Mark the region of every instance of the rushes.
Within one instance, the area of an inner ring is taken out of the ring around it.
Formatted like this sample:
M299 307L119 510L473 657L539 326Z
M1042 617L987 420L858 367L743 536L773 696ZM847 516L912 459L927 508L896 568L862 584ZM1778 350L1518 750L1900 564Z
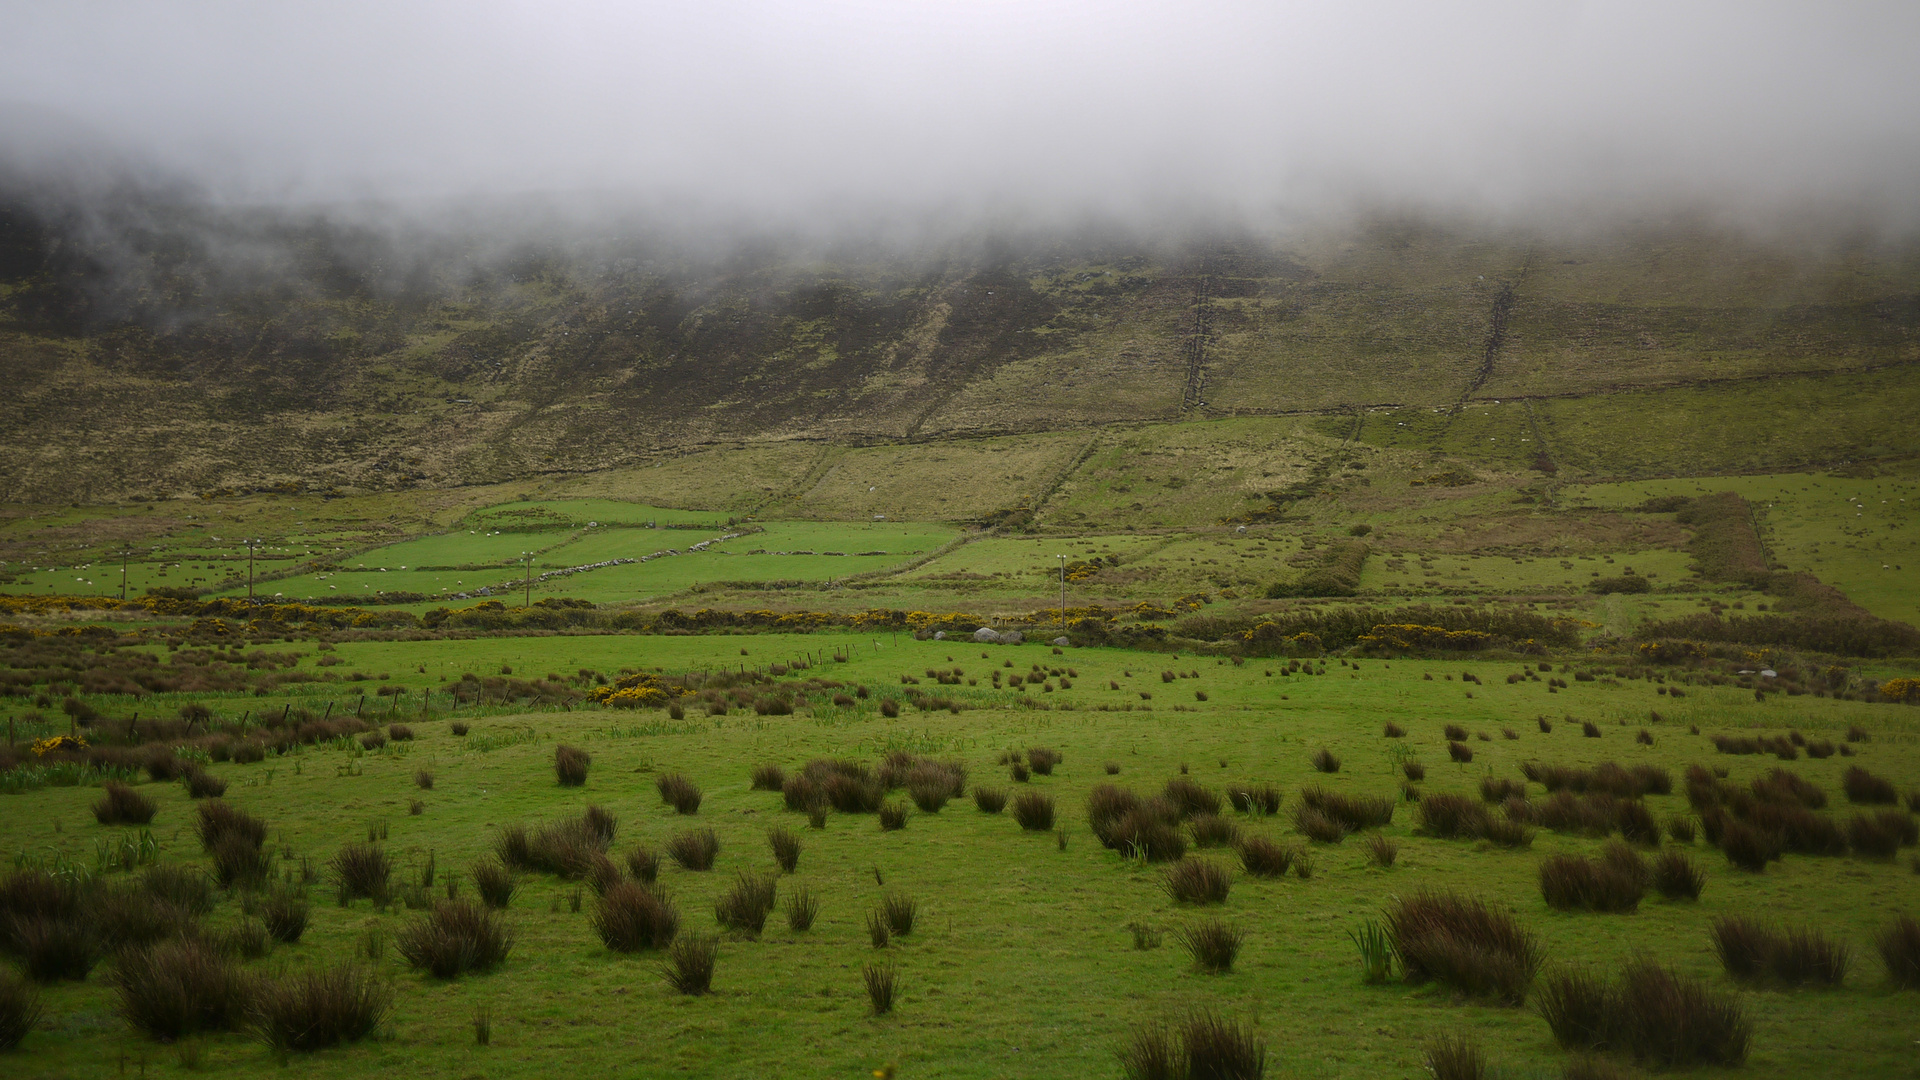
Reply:
M1368 841L1367 847L1370 864L1384 868L1392 866L1397 859L1398 845L1382 834L1375 833Z
M557 780L560 786L581 786L585 784L591 762L591 755L583 749L560 744L555 750L554 765Z
M789 873L795 872L802 847L800 837L783 826L777 826L768 831L768 840L776 862L783 872Z
M1244 932L1220 919L1215 918L1182 927L1175 931L1175 937L1189 953L1196 964L1205 971L1220 974L1229 973L1245 939Z
M1771 977L1790 987L1809 983L1838 987L1843 981L1850 964L1850 950L1842 943L1834 942L1810 927L1781 930L1747 916L1724 916L1715 920L1711 929L1715 949L1727 973L1737 979L1753 982Z
M1684 852L1670 849L1661 854L1655 861L1652 872L1652 879L1655 888L1668 899L1697 899L1705 884L1705 875Z
M796 932L804 932L810 930L820 911L820 902L804 885L794 888L789 892L784 908L789 928Z
M1429 1074L1436 1080L1484 1080L1488 1075L1486 1058L1478 1045L1465 1035L1448 1034L1429 1041L1423 1048L1424 1063Z
M1225 903L1231 886L1231 872L1212 860L1186 856L1170 866L1164 875L1164 886L1169 896L1177 902L1204 904Z
M701 789L681 773L668 773L657 778L656 787L663 803L673 806L678 814L692 815L697 813L703 797Z
M392 1008L393 990L369 971L352 965L325 971L304 971L261 983L254 994L253 1027L273 1050L309 1052L371 1036Z
M487 907L496 910L503 910L508 907L512 897L517 888L517 881L511 870L497 861L483 859L474 863L470 871L476 890Z
M893 966L869 963L863 967L863 979L874 1016L884 1015L892 1011L896 984L896 974Z
M157 811L157 803L124 784L109 782L104 787L104 797L92 805L92 811L99 823L105 825L119 825L124 824L145 825L151 822Z
M1030 790L1023 792L1013 800L1013 814L1022 829L1028 831L1050 831L1054 828L1055 806L1052 796L1043 792Z
M1920 989L1920 921L1910 915L1902 914L1876 935L1876 945L1885 965L1889 979L1895 986L1911 989Z
M384 900L388 895L392 866L384 850L374 843L350 843L341 849L330 861L329 865L337 879L342 896L348 900L362 897Z
M1263 837L1247 837L1240 842L1238 849L1243 868L1251 875L1272 878L1283 877L1301 854L1297 848L1280 844Z
M881 806L878 813L879 824L883 831L895 831L905 828L908 816L908 807L904 802L890 801ZM1016 805L1016 816L1018 816L1018 805Z
M1252 1028L1208 1012L1197 1012L1174 1024L1155 1023L1139 1028L1130 1042L1117 1053L1127 1080L1258 1080L1265 1075L1266 1045Z
M1362 964L1363 982L1371 985L1385 982L1390 976L1394 951L1391 937L1385 928L1375 920L1369 920L1359 931L1349 931L1348 935L1358 951Z
M1430 978L1447 983L1464 993L1493 997L1513 1005L1523 1001L1543 958L1536 938L1509 914L1482 901L1449 892L1423 891L1390 901L1385 913L1387 929L1408 981L1418 983Z
M691 871L706 871L711 869L719 849L719 842L713 828L704 828L684 831L668 839L665 848L667 855L684 869Z
M395 938L396 949L412 968L425 969L437 978L455 978L469 971L485 972L504 961L511 949L512 938L495 911L483 905L463 900L437 901L429 915L408 925Z
M995 814L1002 812L1008 801L1008 792L1005 788L974 786L973 796L977 808L984 813Z
M668 961L662 973L670 985L683 994L696 996L709 992L717 957L717 939L709 937L687 936L675 940L668 952Z
M284 943L293 943L299 941L307 927L311 906L302 894L290 888L277 888L268 891L260 902L260 915L268 933L274 940Z
M906 936L912 933L917 913L917 901L905 893L895 890L887 893L883 898L878 912L893 935Z
M1341 763L1339 758L1326 747L1321 747L1311 756L1310 761L1316 770L1323 773L1335 773L1339 771Z
M1613 840L1598 860L1563 854L1550 856L1539 865L1540 890L1549 906L1562 910L1582 909L1599 912L1631 912L1636 910L1648 884L1650 874L1643 860L1627 846Z
M112 981L118 996L120 1012L130 1025L152 1038L170 1041L195 1032L232 1030L242 1024L247 993L246 982L227 955L206 941L179 939L121 953L113 969Z
M12 1051L38 1023L43 1013L43 1003L41 995L32 985L13 974L10 970L0 969L0 1052Z
M775 906L776 880L750 871L741 871L736 877L733 887L715 902L716 919L722 927L750 938L757 938L763 930L767 918Z
M676 937L680 917L673 904L655 888L628 881L614 885L599 897L589 918L591 925L606 947L616 952L631 952L663 948Z
M776 764L767 763L754 768L751 774L751 790L782 791L786 784L787 778L782 767Z

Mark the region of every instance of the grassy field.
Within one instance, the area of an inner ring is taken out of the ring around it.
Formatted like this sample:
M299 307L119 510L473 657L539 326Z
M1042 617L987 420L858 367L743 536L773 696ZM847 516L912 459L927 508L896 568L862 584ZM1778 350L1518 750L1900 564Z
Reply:
M1756 1028L1748 1077L1830 1075L1841 1052L1848 1076L1910 1076L1913 993L1885 991L1870 936L1895 913L1920 907L1920 878L1899 862L1791 856L1758 876L1734 869L1709 848L1695 851L1709 882L1698 903L1647 900L1634 915L1558 914L1542 903L1534 873L1548 853L1596 850L1598 842L1542 831L1527 851L1417 836L1406 804L1383 831L1401 847L1393 867L1369 866L1360 838L1312 847L1312 878L1238 878L1221 913L1249 935L1231 974L1198 973L1170 933L1206 913L1168 900L1159 871L1103 850L1086 828L1084 800L1111 761L1117 782L1147 793L1183 771L1216 791L1231 781L1280 784L1291 809L1306 784L1397 797L1399 758L1427 763L1427 792L1470 791L1484 774L1518 779L1520 762L1722 764L1741 782L1777 762L1715 755L1707 735L1752 728L1836 739L1852 723L1872 732L1854 760L1801 761L1791 768L1838 796L1839 771L1857 762L1907 788L1920 786L1920 721L1909 709L1806 698L1755 703L1744 690L1701 688L1676 702L1643 681L1572 682L1565 692L1499 680L1515 664L1364 660L1314 676L1266 674L1274 665L1131 653L825 635L339 643L344 663L428 690L463 671L654 667L672 671L848 654L805 673L875 690L851 709L822 703L791 716L638 713L470 710L471 735L454 737L443 710L407 717L419 736L377 752L318 748L252 765L214 765L234 802L268 819L276 846L322 861L375 826L404 874L431 857L462 880L502 826L551 820L598 803L620 818L615 850L659 843L690 824L715 828L722 850L713 872L662 871L688 931L713 933L712 902L740 869L771 870L764 832L779 823L801 832L806 850L782 891L804 884L824 902L813 930L794 934L775 917L760 940L723 940L711 996L682 998L659 978L657 958L608 953L569 902L577 886L540 876L526 880L507 915L516 937L512 957L495 973L443 983L408 970L388 950L375 966L395 984L397 1007L378 1040L299 1060L307 1075L349 1078L399 1070L434 1075L538 1076L552 1073L853 1076L894 1063L903 1077L1118 1076L1113 1052L1139 1024L1198 1007L1253 1023L1272 1049L1273 1074L1307 1077L1415 1076L1425 1038L1470 1031L1510 1075L1551 1075L1563 1058L1534 1012L1456 999L1436 986L1364 986L1348 937L1392 896L1430 885L1464 889L1512 909L1542 938L1552 963L1611 966L1643 954L1724 985L1706 930L1713 916L1739 912L1816 925L1854 948L1854 974L1837 991L1739 991ZM970 783L1007 785L999 751L1039 745L1061 751L1065 764L1029 785L1055 798L1066 846L960 801L885 833L870 815L833 815L822 832L746 783L751 765L905 750L965 762ZM106 1076L141 1065L173 1071L178 1051L136 1039L117 1019L103 972L50 990L49 1028L33 1033L12 1065L29 1075ZM91 821L92 789L49 788L0 798L0 830L23 856L93 865L96 844L120 832ZM411 913L335 904L322 886L306 938L248 966L262 972L318 967L350 958L371 929L393 933ZM979 685L948 688L964 711L879 715L903 675L957 667ZM175 786L143 786L162 806L152 828L166 859L200 863L186 797ZM916 929L876 956L862 920L887 889L910 893L921 905ZM202 1043L207 1075L247 1075L272 1066L267 1050L235 1034ZM1075 670L1070 691L993 691L985 676L1006 664ZM902 991L891 1016L870 1017L859 969L878 957L897 966ZM695 819L660 805L654 778L682 771L707 793ZM561 741L593 753L585 788L556 787L550 760ZM1447 764L1443 722L1490 734L1469 765ZM1239 821L1243 831L1289 837L1287 812ZM492 1012L492 1046L475 1046L469 1023L478 1008ZM1344 761L1336 775L1316 774L1307 757L1324 745ZM1167 934L1160 948L1134 949L1134 922ZM1647 798L1657 817L1687 812L1679 794ZM260 703L207 698L222 714ZM220 925L239 917L229 899L209 919ZM1389 719L1409 729L1404 741L1381 738ZM1657 707L1650 748L1633 742ZM1055 706L1043 712L1014 706L1023 695ZM1600 724L1602 739L1581 738L1580 719ZM412 782L422 767L435 775L430 792ZM1161 670L1199 673L1163 683Z

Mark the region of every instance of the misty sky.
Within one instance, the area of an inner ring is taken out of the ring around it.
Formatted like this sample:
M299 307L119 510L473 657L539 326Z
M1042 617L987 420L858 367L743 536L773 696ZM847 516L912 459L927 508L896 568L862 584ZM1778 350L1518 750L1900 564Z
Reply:
M1723 2L1175 3L950 0L639 3L473 0L458 3L5 1L0 11L0 152L32 163L131 160L243 200L412 200L539 193L687 197L774 213L833 203L1122 210L1184 205L1254 212L1353 198L1505 212L1661 201L1790 212L1809 202L1920 216L1920 3Z

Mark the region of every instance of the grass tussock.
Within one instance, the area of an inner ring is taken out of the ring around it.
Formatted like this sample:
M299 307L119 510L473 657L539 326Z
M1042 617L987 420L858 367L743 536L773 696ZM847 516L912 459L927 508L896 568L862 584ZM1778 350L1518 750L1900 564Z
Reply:
M1165 873L1163 881L1165 890L1171 898L1180 903L1209 904L1226 902L1231 885L1232 874L1227 868L1212 860L1193 857L1185 857L1172 864Z
M311 906L304 894L291 887L280 887L268 891L260 900L259 914L267 932L275 941L289 944L298 942L305 932L309 921Z
M1150 1024L1138 1028L1129 1043L1117 1052L1124 1075L1130 1080L1260 1080L1265 1074L1267 1047L1254 1028L1209 1012L1198 1012L1174 1024Z
M1423 1060L1429 1074L1436 1080L1484 1080L1489 1075L1486 1057L1476 1042L1466 1035L1448 1034L1429 1041L1423 1046Z
M1394 800L1385 796L1354 795L1315 786L1302 789L1301 796L1303 805L1320 813L1349 831L1383 827L1391 822L1395 806Z
M518 886L517 880L512 870L500 862L490 859L481 859L472 865L470 872L476 890L485 906L495 910L503 910L508 907Z
M660 855L652 849L642 846L630 850L626 857L628 872L633 880L645 883L657 881L660 865Z
M892 1012L897 982L895 969L890 965L868 963L863 968L863 979L873 1015L880 1016Z
M1383 868L1391 867L1396 861L1399 848L1395 842L1384 835L1376 833L1368 841L1367 848L1369 864Z
M383 900L388 896L392 865L384 849L377 844L355 842L344 846L329 862L329 866L345 899L369 898Z
M743 871L737 874L733 886L715 901L715 916L720 926L736 934L750 938L757 938L763 931L767 918L775 907L777 884L775 878L750 871Z
M1216 918L1184 926L1175 931L1175 937L1188 952L1198 967L1211 973L1222 974L1230 972L1245 940L1245 933L1237 927Z
M1241 813L1270 816L1278 813L1284 796L1278 787L1271 785L1237 785L1228 787L1229 803Z
M766 763L755 767L751 774L751 790L760 791L783 791L787 783L787 777L783 768L777 764Z
M610 888L598 898L588 921L607 949L625 953L661 949L673 941L679 929L679 914L671 901L655 888L629 881Z
M1562 854L1550 856L1539 865L1539 877L1542 895L1548 905L1560 910L1584 910L1598 912L1631 912L1636 910L1650 882L1651 874L1642 857L1618 840L1608 844L1598 859Z
M768 841L776 862L782 871L790 874L795 872L801 852L802 844L799 836L782 826L776 826L768 831Z
M1386 926L1408 981L1416 983L1434 979L1469 995L1490 997L1516 1006L1524 1000L1544 957L1537 939L1510 914L1483 901L1451 892L1423 891L1391 901L1385 911Z
M255 989L251 1020L254 1029L275 1052L311 1052L367 1038L374 1033L392 1010L393 989L368 969L350 965L326 970L296 972L263 982Z
M110 782L105 784L103 797L92 805L91 809L98 822L103 825L145 825L151 823L158 809L158 803L124 784Z
M1554 972L1543 981L1535 1002L1557 1042L1565 1049L1578 1051L1619 1050L1655 1067L1683 1067L1696 1064L1739 1065L1745 1060L1752 1030L1737 997L1648 961L1630 962L1617 984L1585 969ZM1623 1073L1588 1071L1579 1075L1616 1077Z
M139 1032L157 1040L172 1041L193 1033L237 1030L243 1024L250 988L229 955L210 942L196 939L178 939L122 952L115 961L111 978L122 1017Z
M1771 979L1790 986L1812 984L1838 987L1843 982L1850 965L1850 951L1844 943L1832 941L1813 928L1805 927L1783 929L1754 918L1743 916L1723 916L1713 921L1710 931L1716 953L1728 975L1745 982L1761 982Z
M196 808L195 830L203 851L211 853L222 840L229 836L238 836L257 849L265 843L267 827L265 822L221 800L210 800L199 804Z
M44 1012L43 998L36 988L7 969L0 969L0 1052L13 1051L38 1024Z
M560 786L575 787L585 785L591 763L591 755L583 749L560 744L555 750L554 767L557 781Z
M1340 759L1325 747L1321 747L1311 755L1310 762L1317 771L1324 773L1336 773L1340 770L1341 764Z
M1680 851L1670 849L1657 856L1652 867L1652 882L1656 890L1669 900L1696 900L1704 888L1705 876L1688 855Z
M883 804L878 811L878 821L882 831L898 831L906 826L909 813L907 804L899 801L890 801Z
M1028 831L1050 831L1054 828L1055 806L1052 796L1038 791L1025 791L1013 800L1013 816L1022 829Z
M1272 878L1283 877L1293 866L1300 853L1298 848L1281 844L1264 837L1253 836L1242 839L1237 848L1244 870L1253 876Z
M1843 789L1849 801L1858 804L1895 804L1898 800L1897 790L1892 782L1883 777L1878 776L1855 764L1847 769L1842 778Z
M810 930L818 916L821 902L803 885L789 891L784 907L789 928L796 932L805 932Z
M395 948L411 967L425 970L436 978L449 979L471 972L487 972L506 960L512 946L512 936L495 909L469 900L456 899L437 901L428 915L411 923L395 935Z
M684 869L691 871L707 871L711 869L719 851L719 842L716 834L712 828L685 830L669 838L665 845L666 854Z
M976 785L973 790L973 797L977 809L984 813L995 814L1002 812L1008 801L1008 792L1004 788L981 786Z
M701 789L681 773L668 773L656 778L656 788L663 803L672 806L676 812L685 815L692 815L697 813L703 797Z
M909 895L898 890L891 890L883 896L878 912L893 936L906 936L912 934L918 911L917 901Z
M1886 969L1889 981L1899 988L1920 989L1920 919L1902 913L1876 935L1876 945Z
M188 772L185 779L188 796L194 800L223 797L228 787L227 781L196 766Z
M669 984L680 993L691 996L700 996L709 992L717 959L718 943L716 938L690 935L678 938L669 948L663 975Z
M1238 839L1239 828L1229 819L1216 815L1197 815L1187 823L1196 847L1233 847Z
M1166 784L1161 796L1165 803L1171 806L1182 820L1198 815L1218 815L1224 806L1218 794L1195 781L1183 776L1174 778ZM1100 786L1109 790L1120 790L1110 785Z

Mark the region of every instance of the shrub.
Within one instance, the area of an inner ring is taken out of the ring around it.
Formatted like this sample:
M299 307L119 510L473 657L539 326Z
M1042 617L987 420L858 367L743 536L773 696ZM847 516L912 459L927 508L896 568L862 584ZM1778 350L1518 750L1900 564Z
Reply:
M1238 838L1238 830L1231 820L1216 815L1197 815L1188 822L1196 847L1232 846Z
M92 810L99 823L105 825L119 825L123 824L144 825L150 823L158 809L156 802L123 784L108 782L104 787L104 797L92 805Z
M1247 837L1240 842L1237 849L1244 869L1250 874L1261 877L1281 877L1286 874L1299 854L1296 848L1280 844L1263 837Z
M671 986L683 994L695 996L708 993L717 957L717 940L711 937L685 936L674 941L668 952L668 963L662 973Z
M733 932L757 938L764 928L765 922L775 905L776 883L774 878L760 875L752 871L741 871L736 877L733 887L715 901L715 916L720 925Z
M268 891L260 902L259 912L267 933L277 942L294 943L300 940L308 924L310 905L304 895L292 888L277 888Z
M555 748L554 765L557 781L562 786L582 786L586 781L591 761L591 755L585 750L563 744Z
M908 816L907 804L892 800L882 805L878 814L880 827L885 831L895 831L905 827ZM1018 803L1016 803L1016 816L1018 816Z
M1550 973L1542 981L1536 995L1536 1005L1559 1046L1569 1050L1592 1050L1604 1048L1613 1039L1613 1027L1618 1022L1619 1002L1617 990L1604 977L1583 969L1568 969Z
M1515 1005L1524 1000L1542 960L1538 940L1509 914L1478 900L1448 892L1424 891L1390 901L1385 913L1388 930L1408 981L1418 983L1431 978L1446 983L1465 993L1493 997Z
M30 984L14 975L10 970L0 969L0 1053L15 1049L38 1023L43 1013L42 999L38 991Z
M863 978L874 1016L883 1015L891 1011L895 994L896 977L894 968L889 965L879 965L869 963L863 967Z
M891 890L883 897L879 913L886 923L891 933L896 936L905 936L912 933L917 912L917 902L910 896L897 890Z
M469 971L482 972L489 970L505 960L512 946L511 936L494 910L482 904L457 899L436 902L427 916L408 925L395 936L396 949L412 968L426 970L436 978L455 978Z
M273 1050L309 1052L369 1037L391 1011L392 989L368 970L348 965L326 971L302 971L264 982L255 990L252 1025Z
M181 939L121 952L111 975L121 1013L131 1026L151 1038L168 1041L199 1031L230 1031L242 1025L248 985L228 956L205 941Z
M684 831L670 838L665 845L666 854L684 869L691 871L710 871L719 850L719 842L713 828L704 828Z
M1062 756L1052 749L1043 747L1035 747L1029 749L1027 753L1027 761L1033 773L1041 775L1051 775L1055 767L1063 760Z
M470 872L477 891L486 906L497 911L507 909L517 888L517 881L511 869L499 862L490 860L480 860L473 864Z
M1025 791L1013 800L1013 814L1022 829L1029 831L1048 831L1053 828L1055 813L1054 799L1049 795L1036 791Z
M1197 965L1207 971L1215 973L1229 973L1245 939L1244 932L1220 919L1216 918L1185 926L1175 931L1175 937L1189 953Z
M194 800L223 797L229 785L225 780L202 769L194 768L187 773L186 784L189 797Z
M1316 770L1323 773L1334 773L1340 770L1340 760L1327 747L1321 747L1311 756L1310 761Z
M1681 976L1670 969L1648 961L1632 961L1624 970L1619 993L1618 1041L1636 1058L1663 1067L1682 1067L1699 1063L1733 1066L1745 1062L1752 1029L1736 996L1715 990L1702 981Z
M231 835L242 837L256 849L264 844L267 828L265 822L220 800L210 800L196 806L196 832L204 851L212 852L222 838Z
M101 942L91 929L76 918L41 915L14 915L10 928L13 948L18 953L28 977L36 982L49 983L61 980L84 980L101 958Z
M1373 834L1367 845L1370 863L1384 868L1392 866L1396 860L1398 849L1397 844L1382 834Z
M1451 740L1448 744L1448 751L1450 759L1457 763L1470 763L1474 757L1474 753L1472 749L1461 742Z
M1164 888L1177 903L1225 903L1231 884L1231 873L1225 868L1210 860L1184 856L1167 869L1164 879Z
M1009 796L1005 788L976 786L973 790L975 804L980 811L992 814L1000 813L1006 805Z
M776 764L767 763L755 767L751 774L751 790L783 791L788 779L782 767Z
M1669 849L1657 858L1652 869L1652 880L1655 888L1668 899L1697 899L1704 886L1705 876L1685 853Z
M611 887L599 897L589 917L590 924L608 949L619 952L634 952L665 947L677 935L679 916L673 904L654 888L629 881Z
M1422 1050L1427 1071L1436 1080L1483 1080L1488 1075L1485 1055L1470 1037L1463 1035L1443 1035L1427 1043Z
M1875 804L1894 804L1899 800L1895 787L1889 780L1875 775L1857 765L1848 768L1843 776L1843 788L1849 801L1854 803Z
M785 906L785 912L790 929L796 932L804 932L810 929L819 914L820 902L803 884L790 891Z
M1181 820L1199 814L1219 814L1222 808L1221 800L1217 794L1200 784L1184 777L1176 777L1168 782L1163 791L1162 798L1175 809ZM1101 785L1112 790L1111 785Z
M336 877L343 896L349 899L364 897L382 900L387 897L392 866L384 850L373 843L350 843L342 848L330 861L329 865Z
M1899 987L1920 990L1920 921L1909 915L1900 914L1876 935L1876 944L1886 968L1889 980Z

